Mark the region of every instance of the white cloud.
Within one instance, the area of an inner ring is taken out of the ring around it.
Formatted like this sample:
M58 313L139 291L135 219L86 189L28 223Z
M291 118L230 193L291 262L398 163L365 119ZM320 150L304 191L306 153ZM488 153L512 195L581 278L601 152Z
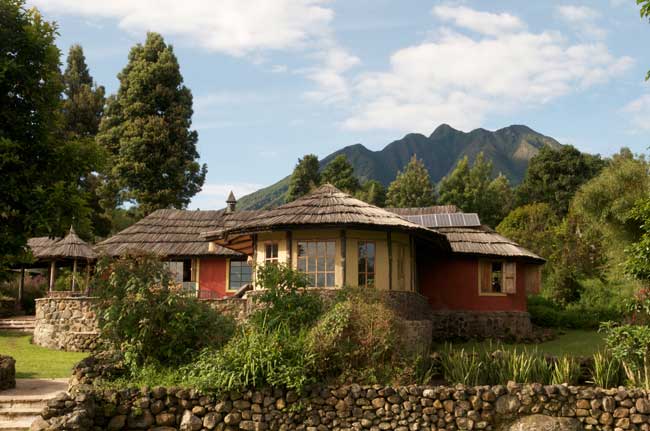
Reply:
M569 25L577 32L588 39L602 39L606 37L607 33L597 22L601 16L599 12L586 6L566 5L556 7L557 14Z
M107 1L85 0L30 0L33 4L44 10L59 14L72 14L95 18L99 17L117 19L121 28L131 32L156 31L161 33L180 36L208 50L239 56L262 50L276 50L292 49L321 38L327 32L334 11L323 6L328 0L221 0L217 2L210 0L113 0Z
M444 21L453 22L456 26L474 31L486 35L497 36L506 33L510 33L520 31L525 28L525 24L516 16L506 13L492 13L479 11L463 6L438 5L432 9L432 14L436 17Z
M650 118L650 94L645 94L625 105L622 110L628 116L634 132L638 132L641 131L646 132L650 131L650 121L647 120Z
M446 122L463 129L481 126L486 116L491 114L511 112L544 104L563 96L609 80L628 68L633 62L629 57L614 57L603 43L570 43L558 32L533 33L526 30L514 31L515 28L525 28L524 24L514 27L512 17L506 14L489 14L503 19L504 25L495 20L492 28L512 28L512 32L491 35L486 30L471 36L447 28L432 40L398 50L390 57L390 68L385 72L366 73L359 76L353 88L352 99L358 102L353 108L353 114L342 123L348 129L386 129L429 133L436 124ZM474 16L460 6L458 15ZM466 23L460 27L468 28Z
M338 46L334 45L318 53L317 56L320 60L320 65L316 67L307 70L307 76L316 83L317 88L305 93L305 98L316 101L326 103L346 101L349 97L349 87L345 74L350 69L360 63L360 59Z
M216 209L226 207L225 201L231 190L234 194L237 199L238 199L259 189L263 186L259 184L249 183L226 183L222 184L210 183L203 186L202 191L193 198L189 207L191 209L195 209L199 208L204 209Z

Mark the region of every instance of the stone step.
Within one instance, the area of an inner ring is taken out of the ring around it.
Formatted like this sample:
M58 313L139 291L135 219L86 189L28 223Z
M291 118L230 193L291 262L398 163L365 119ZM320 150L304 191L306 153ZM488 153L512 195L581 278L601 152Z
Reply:
M29 429L32 423L36 420L38 416L33 416L31 417L24 417L16 420L6 421L0 420L0 431L24 431Z
M35 417L41 414L42 408L28 408L30 409L0 410L0 421L8 421L15 420L26 417Z

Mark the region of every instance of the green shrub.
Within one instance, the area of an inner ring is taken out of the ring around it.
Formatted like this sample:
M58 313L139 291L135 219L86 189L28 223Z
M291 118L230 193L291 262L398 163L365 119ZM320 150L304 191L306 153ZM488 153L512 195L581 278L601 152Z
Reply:
M296 330L313 325L321 314L323 306L321 298L307 289L308 280L305 274L297 271L284 264L269 264L256 267L256 283L265 290L254 298L261 306L259 310L251 316L250 320L259 327L264 326L270 329L282 326L287 326Z
M605 335L605 341L607 346L613 357L620 361L629 384L647 389L650 389L650 326L644 325L621 325L610 322L602 324L601 330Z
M581 375L581 370L580 365L576 359L572 357L565 355L555 361L553 365L550 383L553 384L568 384L570 385L577 384Z
M397 336L397 319L393 312L373 294L372 289L357 290L341 294L339 301L328 310L311 330L309 336L309 346L316 356L320 371L324 375L335 375L346 370L360 370L369 368L380 369L382 365L391 362L399 350Z
M533 296L528 298L528 311L531 316L531 322L536 326L548 328L583 329L598 329L603 321L621 321L624 315L622 307L616 305L608 307L588 307L580 303L570 304L564 307L560 306L548 299L538 296Z
M616 387L623 383L623 374L621 362L618 358L613 357L611 353L607 351L603 352L596 352L593 356L593 365L590 370L591 380L594 385L604 388L611 388Z
M481 385L485 379L485 362L479 353L474 350L468 352L463 349L456 349L449 347L441 354L440 359L442 372L445 379L449 384L461 384L474 386Z
M205 390L225 391L267 386L282 387L300 391L313 380L316 363L306 344L306 334L303 330L297 333L285 327L270 328L248 325L243 328L219 351L209 349L202 352L195 364L186 366L187 381L193 385Z
M225 343L233 333L234 323L232 319L221 315L199 300L184 294L180 288L174 285L164 264L153 256L140 255L124 257L113 261L104 258L98 264L93 290L100 297L98 317L101 339L114 349L123 352L126 363L131 367L158 363L166 366L185 363L196 353L206 347L218 347Z

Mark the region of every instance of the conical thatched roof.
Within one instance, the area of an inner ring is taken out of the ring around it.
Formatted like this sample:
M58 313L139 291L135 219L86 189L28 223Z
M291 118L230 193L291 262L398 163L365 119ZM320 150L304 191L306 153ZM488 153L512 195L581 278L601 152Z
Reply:
M383 228L414 233L433 241L445 248L449 247L443 235L408 221L398 215L356 199L327 183L304 196L271 210L251 212L245 215L235 212L231 216L238 218L239 222L233 222L229 219L230 215L224 218L224 223L221 228L204 233L203 237L222 243L220 240L266 231L305 227L336 227Z
M59 241L62 239L60 238L53 238L45 236L43 237L36 237L28 239L27 244L31 251L33 256L37 259L44 258L48 250Z
M434 229L447 237L454 253L488 256L491 257L503 257L518 258L539 263L546 262L543 258L528 250L511 240L499 234L488 227L483 225L479 227L442 227Z
M57 242L43 251L41 257L53 259L61 258L93 260L97 258L97 254L90 245L81 239L75 232L73 227L71 227L69 233L61 240Z
M221 224L224 214L223 210L204 211L194 210L161 209L156 211L115 235L97 244L96 249L111 256L119 256L131 252L141 252L152 253L164 258L172 257L211 256L226 256L239 255L239 253L225 248L219 247L212 251L208 250L209 242L200 236L200 233L213 229Z

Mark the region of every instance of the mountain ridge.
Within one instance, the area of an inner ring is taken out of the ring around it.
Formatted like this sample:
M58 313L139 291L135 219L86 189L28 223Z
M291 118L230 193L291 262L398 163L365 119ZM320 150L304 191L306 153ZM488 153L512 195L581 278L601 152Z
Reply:
M517 184L522 180L530 159L545 145L558 149L561 145L557 140L542 134L525 125L513 125L492 131L481 128L466 132L455 129L447 124L441 124L428 136L418 133L409 133L400 139L390 142L380 150L371 150L360 143L345 146L320 160L321 169L337 156L343 154L354 167L356 175L362 182L373 178L386 186L393 181L398 171L402 169L414 154L422 160L430 175L432 182L437 183L454 168L459 160L466 156L472 161L481 151L494 164L493 174L504 173L512 183ZM290 174L277 182L241 198L238 203L239 209L253 209L273 207L282 204L290 179Z

